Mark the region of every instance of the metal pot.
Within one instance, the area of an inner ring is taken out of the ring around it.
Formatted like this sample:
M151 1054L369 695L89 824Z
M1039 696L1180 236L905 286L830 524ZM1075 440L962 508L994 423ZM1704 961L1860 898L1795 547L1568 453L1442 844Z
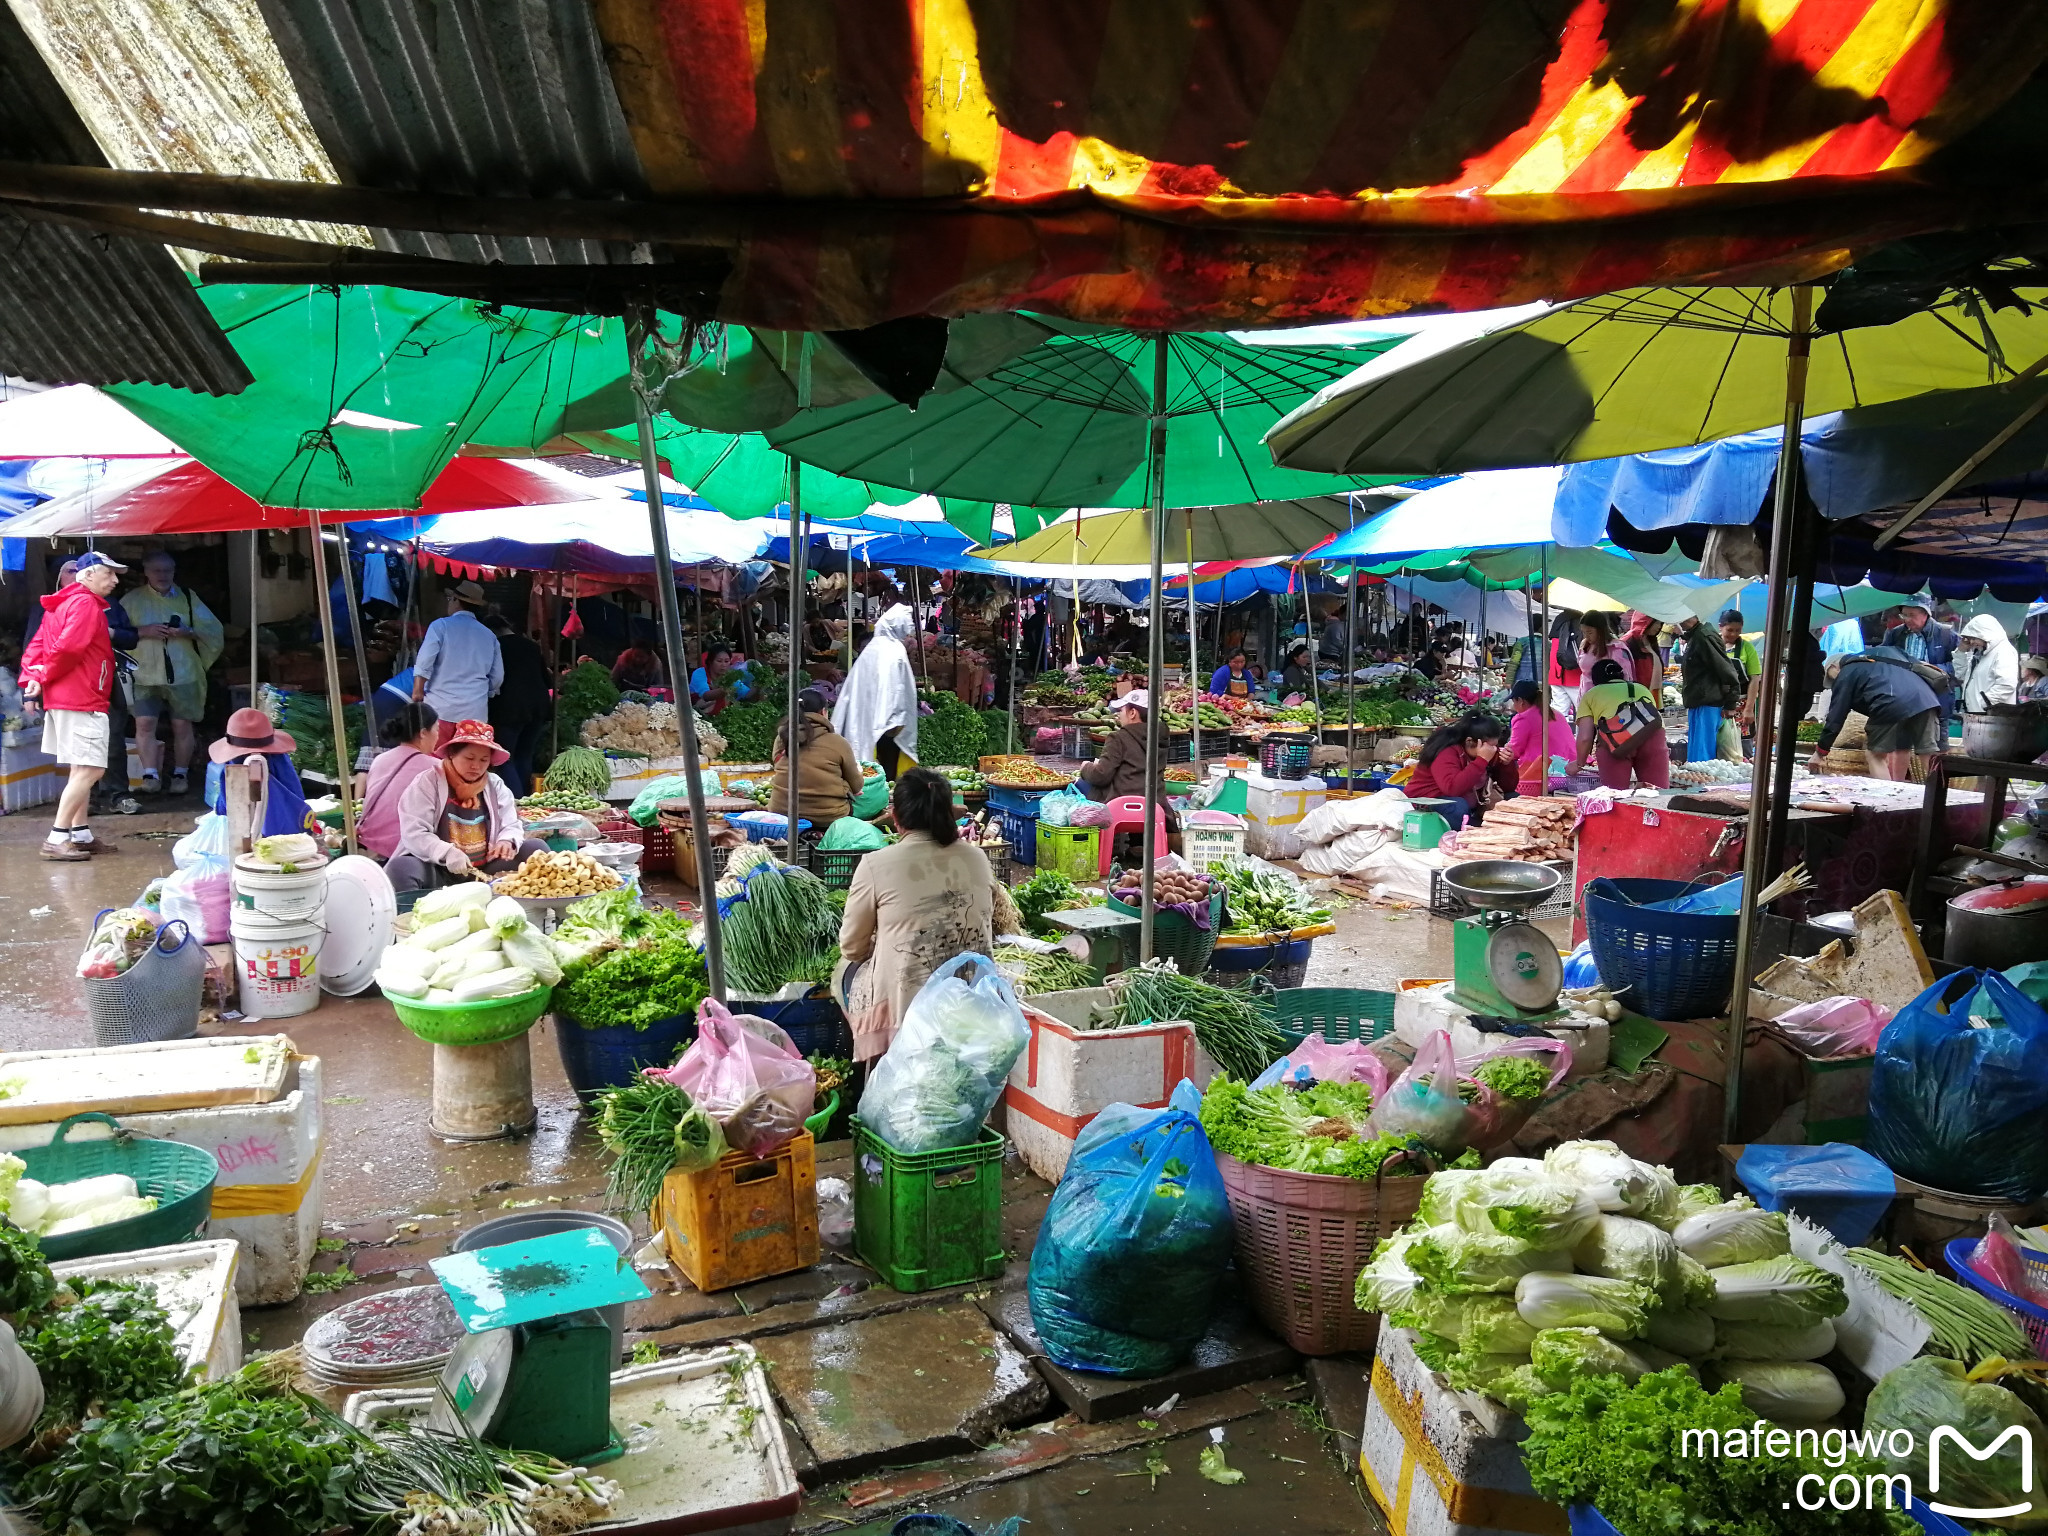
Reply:
M1991 705L1986 711L1963 713L1962 749L1966 756L1984 760L2012 762L2029 762L2048 748L2048 711L2037 704Z
M1949 900L1942 958L1955 966L2000 970L2048 955L2048 882L2030 881L1966 892Z

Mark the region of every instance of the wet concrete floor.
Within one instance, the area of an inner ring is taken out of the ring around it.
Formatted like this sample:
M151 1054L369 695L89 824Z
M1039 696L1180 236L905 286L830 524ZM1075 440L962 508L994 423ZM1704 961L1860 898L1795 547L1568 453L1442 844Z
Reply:
M1311 1533L1383 1529L1330 1438L1281 1397L1303 1393L1298 1376L1198 1399L1163 1423L1135 1418L1079 1426L1030 1398L1035 1427L1006 1412L995 1449L923 1464L913 1482L928 1498L843 1482L815 1489L799 1527L879 1533L910 1508L942 1509L981 1531L1017 1514L1037 1532L1236 1533L1255 1521L1276 1531ZM311 1317L380 1286L424 1281L423 1259L481 1214L537 1203L594 1208L603 1173L591 1133L562 1074L548 1021L532 1032L537 1129L526 1138L477 1144L446 1143L428 1133L432 1051L400 1026L377 996L323 1000L315 1013L282 1024L209 1019L206 1034L287 1033L326 1064L328 1133L325 1173L328 1228L347 1246L318 1267L353 1266L360 1283L247 1316L252 1347L289 1343ZM46 808L0 818L0 1050L88 1046L91 1031L75 977L75 958L97 912L132 900L152 878L172 871L171 847L201 808L194 799L96 823L121 851L80 865L41 862L34 851L49 822ZM637 1338L667 1351L739 1337L770 1339L914 1305L921 1315L961 1299L959 1290L899 1298L843 1257L810 1272L707 1297L680 1283L662 1289L633 1322ZM1452 928L1422 911L1352 906L1337 913L1337 933L1318 942L1306 984L1390 989L1402 978L1448 975ZM1045 1190L1013 1163L1006 1175L1005 1236L1012 1263L996 1289L1021 1288ZM1246 1478L1234 1487L1203 1480L1196 1461L1212 1422L1225 1422L1229 1460ZM990 1458L1034 1435L1057 1452L990 1473ZM897 1351L916 1330L883 1326L868 1330ZM682 888L654 877L649 891L676 900ZM821 1148L820 1175L846 1155ZM935 1353L948 1321L931 1315ZM768 1352L789 1356L793 1338Z

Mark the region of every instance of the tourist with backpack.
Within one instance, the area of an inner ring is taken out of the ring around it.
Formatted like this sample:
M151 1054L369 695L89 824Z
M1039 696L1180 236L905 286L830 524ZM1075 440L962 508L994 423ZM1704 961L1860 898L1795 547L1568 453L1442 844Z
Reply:
M1591 756L1603 787L1626 790L1634 783L1665 790L1670 786L1670 755L1661 716L1653 691L1626 678L1621 665L1609 657L1592 663L1592 685L1582 694L1578 708L1577 746L1571 769L1576 775Z

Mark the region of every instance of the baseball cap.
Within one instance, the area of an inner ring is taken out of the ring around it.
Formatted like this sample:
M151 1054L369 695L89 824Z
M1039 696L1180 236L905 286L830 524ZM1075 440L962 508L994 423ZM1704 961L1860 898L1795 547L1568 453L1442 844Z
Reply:
M127 566L117 562L101 551L86 551L75 559L74 570L77 575L96 567L104 567L121 574L128 570Z
M1149 711L1149 692L1145 689L1134 689L1114 702L1117 707L1127 707Z

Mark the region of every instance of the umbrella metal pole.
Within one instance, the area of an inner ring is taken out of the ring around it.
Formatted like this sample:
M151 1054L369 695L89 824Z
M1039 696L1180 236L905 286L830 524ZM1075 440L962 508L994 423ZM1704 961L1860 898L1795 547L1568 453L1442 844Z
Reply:
M657 600L673 675L683 654L680 614L661 487L648 377L648 342L656 323L652 303L635 303L627 313L627 333L640 456L647 500ZM709 994L722 1002L726 994L714 864L700 775L700 757L695 725L694 700L690 697L684 670L685 685L680 688L677 713L703 923L703 943Z
M249 555L251 564L249 627L249 651L250 707L258 707L257 692L259 681L260 645L259 605L261 589L260 568L260 552L263 535L260 530L251 530Z
M1163 560L1165 505L1164 478L1167 428L1168 338L1163 332L1155 338L1149 445L1150 533L1150 567L1148 669L1148 702L1146 721L1144 811L1142 842L1140 960L1147 963L1153 956L1156 909L1155 864L1160 852L1157 846L1158 791L1162 752L1164 639Z
M1548 544L1542 547L1540 573L1543 587L1541 635L1537 648L1536 666L1541 696L1539 725L1545 756L1544 786L1548 790L1547 754L1549 737L1548 727L1552 717L1550 647L1550 633L1551 623L1549 582L1547 568Z
M1352 787L1352 774L1355 770L1355 700L1356 644L1358 569L1354 563L1347 590L1346 613L1345 730L1346 755L1345 760L1346 788Z
M355 818L351 793L344 707L342 702L339 664L324 553L319 511L309 511L313 569L322 631L324 668L343 814L345 842L348 854L358 853Z
M1745 840L1725 1080L1723 1141L1737 1140L1744 1048L1749 1012L1750 966L1755 947L1756 895L1767 874L1767 817L1775 749L1782 745L1776 739L1779 675L1786 662L1786 594L1800 466L1800 444L1807 380L1813 288L1802 284L1791 289L1793 316L1787 351L1784 425L1775 483L1765 630L1747 834Z
M1798 724L1812 695L1806 693L1793 669L1801 664L1806 644L1811 642L1813 587L1818 551L1818 533L1804 506L1795 501L1795 537L1789 597L1790 610L1785 630L1787 648L1776 738L1779 749L1773 763L1772 788L1764 832L1764 867L1771 871L1782 867L1792 779L1795 770ZM1758 714L1762 713L1761 689Z
M1185 511L1188 595L1187 610L1189 647L1189 665L1192 762L1202 762L1200 712L1201 701L1206 691L1201 683L1198 655L1198 623L1192 539L1192 508ZM1219 600L1223 591L1219 585Z
M1013 578L1012 618L1014 633L1010 650L1010 683L1007 701L1007 730L1006 755L1013 755L1015 751L1016 733L1018 658L1021 647L1024 627L1021 606L1023 599L1021 580Z
M348 609L352 643L358 672L365 716L366 741L375 739L375 714L371 679L362 627L360 606L354 581L345 528L341 537L339 573ZM343 767L342 778L345 786L352 783L352 765L337 765Z
M786 762L788 772L786 802L789 862L802 864L799 848L799 775L800 669L804 595L804 572L807 553L807 518L801 506L800 463L792 455L789 459L791 518L790 559L787 573L790 587Z

